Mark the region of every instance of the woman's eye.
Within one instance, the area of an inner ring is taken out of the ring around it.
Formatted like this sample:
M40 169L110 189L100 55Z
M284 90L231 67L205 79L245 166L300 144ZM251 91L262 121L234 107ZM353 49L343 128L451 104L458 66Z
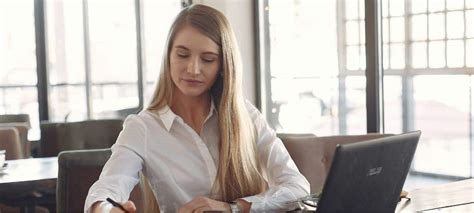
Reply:
M186 54L181 53L177 53L177 56L181 58L185 58L189 56Z
M202 58L203 61L209 63L213 62L214 61L216 60L213 58Z

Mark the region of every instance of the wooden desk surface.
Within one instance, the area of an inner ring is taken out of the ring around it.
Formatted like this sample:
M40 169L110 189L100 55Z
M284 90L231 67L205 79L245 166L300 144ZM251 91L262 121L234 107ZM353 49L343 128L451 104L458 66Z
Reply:
M437 210L441 209L444 211L448 212L460 210L463 212L468 209L468 212L474 212L474 178L465 180L424 188L411 190L408 195L411 199L410 201L402 200L397 207L396 212L411 212L420 211Z
M6 160L7 166L0 171L0 187L17 183L21 183L33 181L49 180L53 179L57 179L58 171L58 161L57 157L49 157L45 158L34 158L15 160Z

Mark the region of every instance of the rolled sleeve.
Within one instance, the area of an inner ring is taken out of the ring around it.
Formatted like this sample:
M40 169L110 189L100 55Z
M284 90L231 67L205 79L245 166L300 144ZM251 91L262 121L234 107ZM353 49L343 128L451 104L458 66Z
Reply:
M85 212L90 212L90 208L96 201L103 201L108 197L109 197L119 202L123 202L128 200L131 191L139 181L139 172L142 170L144 161L142 157L145 149L146 131L145 125L135 116L129 116L124 123L124 127L116 142L111 148L112 152L110 159L106 162L98 180L90 188L84 206Z

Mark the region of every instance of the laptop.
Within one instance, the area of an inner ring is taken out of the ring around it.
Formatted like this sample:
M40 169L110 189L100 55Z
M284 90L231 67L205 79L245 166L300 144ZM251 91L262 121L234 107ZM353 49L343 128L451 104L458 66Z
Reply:
M327 178L319 201L315 212L394 212L398 203L400 194L408 173L412 160L414 156L421 132L416 131L408 133L386 137L355 143L337 146L331 167Z

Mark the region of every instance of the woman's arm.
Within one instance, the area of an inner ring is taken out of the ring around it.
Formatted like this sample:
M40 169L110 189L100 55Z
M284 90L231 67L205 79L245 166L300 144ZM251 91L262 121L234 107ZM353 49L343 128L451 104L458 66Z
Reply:
M258 195L242 198L244 200L251 203L251 211L259 212L261 211L286 210L294 208L293 204L287 204L287 202L308 195L310 191L309 183L303 175L299 171L282 142L276 135L273 129L268 125L263 116L254 106L248 106L250 117L254 121L257 133L257 153L262 169L266 175L269 188L264 192Z
M112 147L112 155L105 165L98 180L92 185L87 196L84 208L86 212L90 212L93 203L96 207L98 202L105 201L107 197L109 197L118 202L124 202L128 200L130 193L133 188L139 181L139 173L142 169L143 165L144 148L146 140L146 129L143 122L137 116L133 115L128 117L124 123L124 128L120 134L116 142Z

